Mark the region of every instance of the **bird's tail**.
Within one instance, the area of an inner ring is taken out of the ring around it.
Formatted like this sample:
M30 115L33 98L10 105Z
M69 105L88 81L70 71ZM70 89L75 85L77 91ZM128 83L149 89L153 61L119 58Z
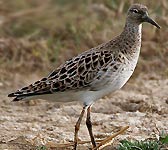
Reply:
M14 98L13 101L27 100L31 99L35 96L37 96L45 94L51 94L50 85L45 82L42 80L36 82L32 84L31 84L28 86L22 88L14 92L9 94L8 97L12 97Z
M17 93L12 93L8 94L8 97L13 97L15 98L11 101L19 101L25 98L27 96L19 95L15 94Z

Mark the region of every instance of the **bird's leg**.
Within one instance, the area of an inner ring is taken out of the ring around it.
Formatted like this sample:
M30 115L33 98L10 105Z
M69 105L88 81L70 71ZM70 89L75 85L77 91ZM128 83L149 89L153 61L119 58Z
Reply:
M91 107L90 105L87 109L87 115L86 124L89 132L90 138L94 149L95 146L96 148L96 143L93 135L92 128L92 124L90 116L91 108Z
M75 128L74 142L74 150L76 150L77 146L78 138L78 132L80 128L80 124L82 120L83 116L85 112L86 106L84 106L80 115L76 123Z

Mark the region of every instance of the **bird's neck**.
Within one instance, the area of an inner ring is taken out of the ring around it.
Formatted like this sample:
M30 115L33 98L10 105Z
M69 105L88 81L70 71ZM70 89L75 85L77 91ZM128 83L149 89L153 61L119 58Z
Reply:
M120 36L120 39L124 45L122 46L126 48L127 52L132 53L139 53L140 48L141 46L141 42L142 28L142 24L137 24L127 21L125 25L124 29Z
M124 28L123 33L122 31L121 36L125 36L125 38L127 38L133 41L137 41L141 40L142 30L142 24L131 23L127 21Z

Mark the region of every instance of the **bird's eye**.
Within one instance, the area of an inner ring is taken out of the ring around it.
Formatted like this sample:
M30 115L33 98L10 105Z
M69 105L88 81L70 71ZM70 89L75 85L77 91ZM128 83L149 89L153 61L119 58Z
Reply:
M140 12L136 9L132 9L131 12L135 13L139 13Z

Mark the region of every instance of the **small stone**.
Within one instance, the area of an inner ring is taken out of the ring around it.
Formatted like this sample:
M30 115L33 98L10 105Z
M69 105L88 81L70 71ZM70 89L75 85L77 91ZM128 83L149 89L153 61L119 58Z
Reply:
M168 98L165 100L166 104L168 104Z
M0 87L3 87L4 84L1 82L0 83Z

